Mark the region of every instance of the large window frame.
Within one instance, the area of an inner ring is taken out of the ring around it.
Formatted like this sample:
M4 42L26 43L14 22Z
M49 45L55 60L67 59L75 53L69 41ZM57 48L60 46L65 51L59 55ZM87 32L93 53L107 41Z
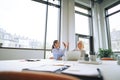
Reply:
M105 8L105 18L106 24L107 36L108 44L108 48L112 49L111 37L110 28L109 17L110 17L118 13L120 13L120 9L116 11L109 13L108 14L108 10L118 5L119 3L120 5L120 1L119 1L117 2L116 2L109 6ZM114 53L116 53L120 52L120 51L115 51L113 50Z
M88 14L83 12L77 11L75 9L75 14L79 14L85 16L89 18L89 34L88 35L75 33L76 39L76 44L77 42L79 39L79 38L88 39L89 41L89 53L87 54L94 55L94 48L93 44L94 46L93 41L93 25L92 21L93 23L92 18L92 13L91 8L85 6L78 3L75 3L75 6L82 8L86 10L88 10Z
M60 35L61 31L60 33L61 29L61 0L57 0L59 1L59 4L55 3L51 3L55 1L53 0L54 1L49 0L30 0L36 2L43 4L47 5L46 6L46 14L45 23L45 27L44 40L44 44L43 42L44 46L43 48L36 48L38 49L34 48L23 48L9 47L2 47L2 45L0 42L0 48L9 49L15 49L28 50L39 50L44 51L44 58L46 58L46 54L47 52L50 53L51 52L51 48L47 48L47 43L46 45L47 39L47 35L48 21L48 17L49 11L48 13L49 6L52 6L59 9L58 20L59 18L58 23L58 24L57 28L58 26L57 31L58 29L57 35L57 39L60 40L61 36L60 38L61 33ZM48 37L48 39L49 39L49 38ZM51 46L52 46L52 45L51 44Z

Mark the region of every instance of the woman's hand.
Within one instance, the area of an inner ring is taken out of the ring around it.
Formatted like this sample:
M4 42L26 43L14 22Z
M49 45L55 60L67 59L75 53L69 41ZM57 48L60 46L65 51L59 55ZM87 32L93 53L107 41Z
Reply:
M67 43L63 42L64 47L67 48L69 47L69 43L65 44Z

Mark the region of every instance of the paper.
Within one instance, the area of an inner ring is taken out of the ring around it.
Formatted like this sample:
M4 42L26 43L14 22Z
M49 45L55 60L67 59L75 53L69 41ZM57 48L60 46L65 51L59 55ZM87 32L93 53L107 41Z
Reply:
M72 74L73 75L86 76L98 76L99 74L96 68L90 68L92 67L89 68L88 66L86 67L74 66L72 66L67 69L61 72L63 73Z
M63 66L59 66L51 65L40 65L42 66L33 67L25 69L22 70L26 70L37 71L45 71L54 72L63 68Z

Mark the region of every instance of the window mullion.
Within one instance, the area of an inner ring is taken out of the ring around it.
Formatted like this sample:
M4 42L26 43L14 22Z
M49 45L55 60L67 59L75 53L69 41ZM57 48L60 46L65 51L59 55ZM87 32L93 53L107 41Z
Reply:
M46 14L45 27L45 31L44 44L44 59L46 55L46 44L47 32L47 25L48 21L47 23L48 17L48 3L46 6ZM47 1L48 1L49 0L47 0Z

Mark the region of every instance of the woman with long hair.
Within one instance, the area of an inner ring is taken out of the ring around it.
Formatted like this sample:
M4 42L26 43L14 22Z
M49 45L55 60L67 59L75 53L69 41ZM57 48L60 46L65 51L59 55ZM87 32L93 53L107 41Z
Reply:
M64 49L61 49L60 46L60 42L58 40L54 40L53 43L52 47L52 51L54 59L59 60L61 60L64 55L65 51L68 46L68 44L65 44L63 41Z

